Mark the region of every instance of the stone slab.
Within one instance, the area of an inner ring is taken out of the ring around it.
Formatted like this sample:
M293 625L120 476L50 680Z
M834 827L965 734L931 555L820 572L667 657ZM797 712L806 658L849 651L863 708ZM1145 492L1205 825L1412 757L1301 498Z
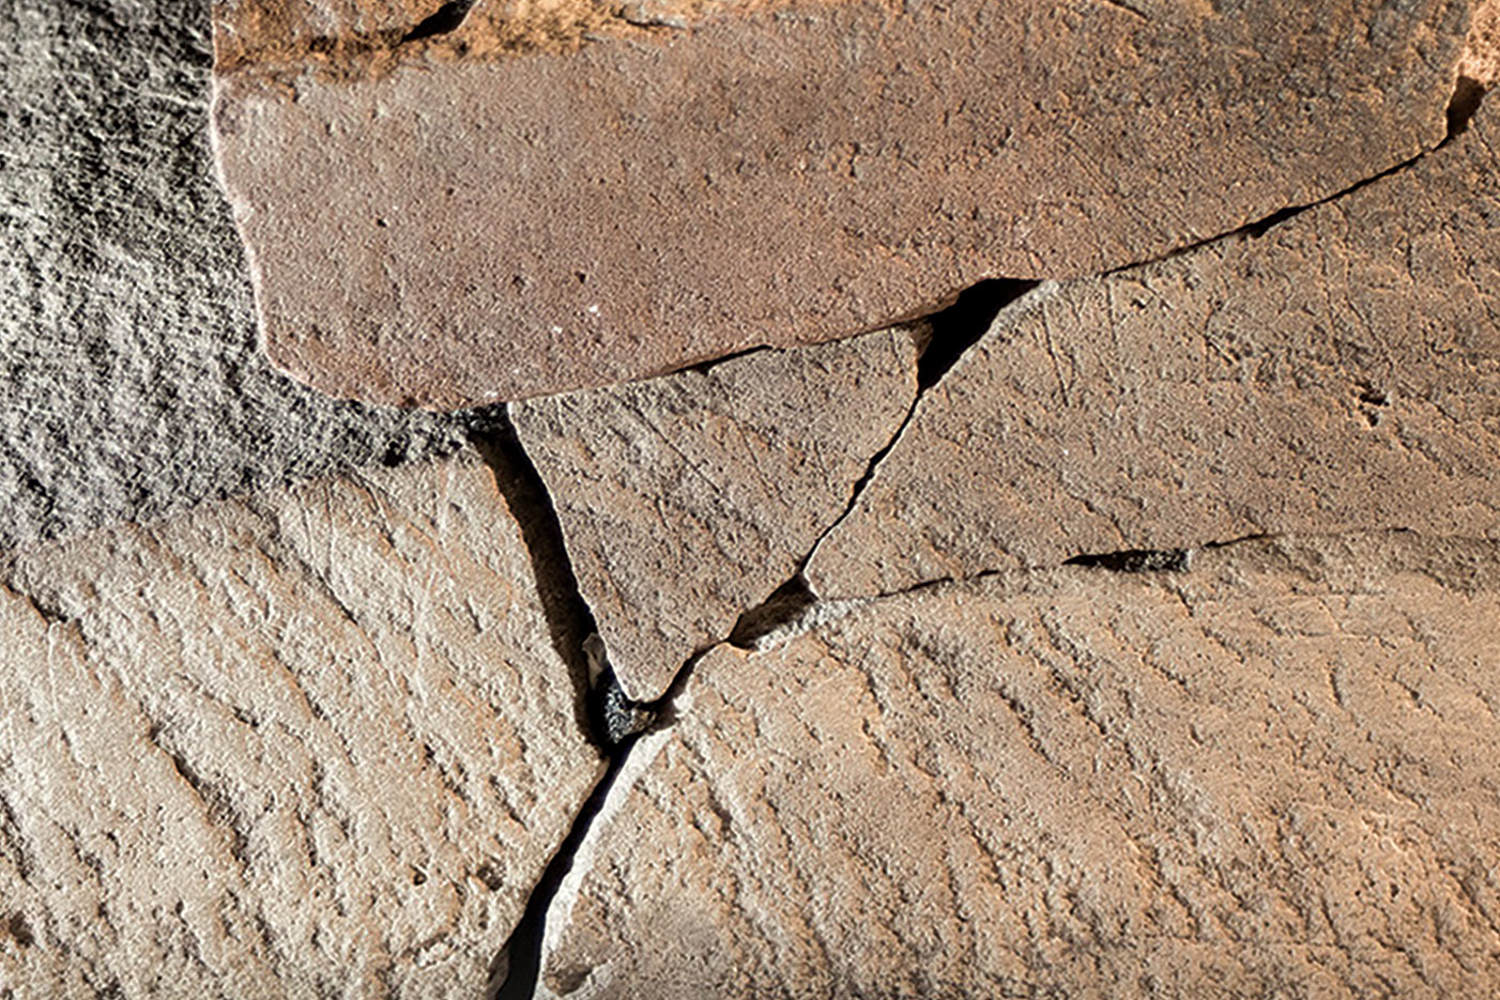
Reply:
M209 19L200 0L21 0L0 4L0 302L0 551L119 520L154 517L196 502L452 449L458 436L450 422L330 401L271 370L257 348L252 295L241 244L214 178L208 146Z
M1492 996L1500 965L1500 545L1397 534L1247 543L1205 554L1194 573L1125 575L1080 568L1002 576L878 601L767 653L720 648L701 661L684 691L673 728L645 737L622 772L549 913L540 997L784 998L1062 996L1070 998Z
M467 456L209 505L148 527L120 527L27 552L0 593L0 995L21 1000L92 996L433 998L479 994L536 881L604 768L577 725L574 681L552 647L524 548L486 466Z
M517 433L545 483L556 508L580 592L590 605L616 675L632 700L659 698L691 655L727 638L736 621L794 575L819 537L843 513L874 455L890 441L909 412L917 390L915 331L900 328L832 344L751 354L712 367L639 383L545 398L511 406Z
M829 3L670 4L656 28L630 24L629 9L571 3L475 4L451 32L403 41L419 24L412 4L330 0L293 7L225 1L216 6L220 68L213 124L218 159L251 259L265 344L277 366L333 395L436 408L508 400L650 376L764 344L806 343L853 335L935 308L982 277L1051 278L1089 274L1143 260L1345 188L1439 143L1468 21L1467 0L1275 2L1033 0L894 5L868 0ZM246 10L273 12L247 25Z
M1165 261L1098 278L1043 286L1003 311L990 331L918 404L913 418L845 519L821 544L806 572L813 589L825 597L895 592L925 580L963 577L1006 566L1050 566L1082 554L1186 548L1255 534L1405 528L1443 535L1500 537L1500 336L1495 289L1500 286L1500 165L1495 150L1500 121L1487 104L1464 135L1406 169L1257 234L1235 235Z

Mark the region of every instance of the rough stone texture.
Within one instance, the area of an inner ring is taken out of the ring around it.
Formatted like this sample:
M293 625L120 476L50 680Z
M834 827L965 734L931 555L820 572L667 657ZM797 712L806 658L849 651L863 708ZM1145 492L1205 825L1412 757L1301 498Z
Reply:
M894 8L874 0L763 6L693 21L690 30L522 47L494 43L488 3L438 43L422 41L394 72L327 72L361 50L348 11L372 11L362 31L383 32L401 4L328 2L304 8L325 35L287 72L285 51L268 54L274 80L226 52L213 121L219 159L248 246L267 346L276 364L334 395L437 406L512 399L661 373L759 344L820 341L878 327L936 304L983 277L1074 277L1152 257L1299 203L1316 201L1441 141L1468 15L1467 0L1280 2L969 0ZM307 30L281 27L293 57Z
M1500 974L1500 545L1394 536L1244 544L1205 555L1189 576L1126 576L1073 567L921 592L879 602L769 654L718 649L697 666L672 729L647 737L622 773L549 916L543 982L550 997L787 997L1489 997Z
M1405 170L1256 235L1236 235L1169 260L1097 279L1045 286L1003 311L986 337L928 394L846 519L828 535L810 562L807 579L822 596L896 592L924 579L959 578L999 566L1051 566L1078 554L1186 547L1260 533L1406 528L1442 534L1500 537L1500 301L1500 167L1494 146L1500 119L1487 105L1460 139Z
M467 457L208 506L151 527L125 526L28 552L0 597L0 995L8 997L450 997L481 994L494 958L603 766L576 726L574 684L553 650L522 544L486 466Z
M436 420L330 402L270 370L256 348L253 307L243 252L214 179L208 151L208 15L200 0L63 0L0 3L0 302L0 549L114 520L150 517L187 503L453 446L453 429Z
M1481 0L1473 7L1469 36L1459 66L1460 74L1479 83L1488 89L1500 80L1500 0Z
M912 331L898 328L835 344L752 354L711 367L637 384L546 398L511 407L516 429L555 503L581 593L590 604L618 679L631 699L659 698L691 654L726 639L740 615L757 605L795 574L819 537L842 514L874 455L889 442L907 415L916 392L916 351Z

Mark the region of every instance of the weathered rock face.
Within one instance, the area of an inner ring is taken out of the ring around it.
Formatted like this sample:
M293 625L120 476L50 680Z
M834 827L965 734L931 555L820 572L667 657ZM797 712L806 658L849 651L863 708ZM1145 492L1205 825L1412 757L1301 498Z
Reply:
M808 343L873 328L933 306L982 277L1072 277L1142 260L1344 188L1438 143L1469 12L1465 0L1198 3L963 0L895 9L877 2L754 4L712 16L667 3L651 36L606 10L575 3L507 8L480 2L452 30L425 37L412 4L339 1L295 7L219 3L219 71L214 125L218 157L251 257L266 345L277 365L332 394L439 407L511 399L647 376L763 343Z
M1184 547L1260 533L1406 528L1442 534L1500 537L1500 333L1494 321L1500 261L1494 218L1500 207L1500 164L1493 149L1500 123L1487 107L1458 141L1407 169L1257 235L1236 235L1163 262L1100 278L1043 287L1003 312L989 333L924 399L846 520L829 534L807 567L811 586L824 596L894 592L923 580L959 578L1002 566L1052 566L1079 554Z
M550 914L542 986L565 997L949 997L1023 995L1083 997L1490 996L1500 974L1500 735L1492 708L1500 697L1500 549L1492 542L1438 542L1395 536L1247 543L1205 554L1193 574L1128 576L1078 568L1003 577L881 601L769 654L718 649L697 666L672 729L648 737L626 767Z
M0 4L0 302L0 550L121 519L150 518L189 503L455 447L453 426L425 416L375 411L327 400L270 370L255 345L254 312L241 246L212 175L207 139L208 22L199 0L62 0Z
M580 591L592 609L618 677L629 696L642 701L659 697L691 654L727 637L737 618L794 575L816 541L846 508L856 484L908 414L916 392L916 348L911 330L897 329L834 344L752 354L710 368L631 385L545 398L511 407L518 435L546 484L557 510Z
M147 527L124 527L26 554L0 602L0 992L14 996L452 997L482 992L489 967L602 767L576 725L573 681L553 651L522 545L486 466L466 457L214 506Z
M1464 53L1459 64L1460 74L1486 87L1490 87L1500 80L1500 0L1478 0L1472 12L1470 30Z

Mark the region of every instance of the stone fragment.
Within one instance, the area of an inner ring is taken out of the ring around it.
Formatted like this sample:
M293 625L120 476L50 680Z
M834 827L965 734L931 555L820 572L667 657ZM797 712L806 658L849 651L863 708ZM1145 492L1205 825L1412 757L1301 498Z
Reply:
M895 592L921 582L1016 565L1048 566L1082 554L1183 548L1260 533L1406 528L1441 534L1500 537L1500 339L1494 290L1500 283L1500 164L1493 149L1500 122L1487 106L1457 141L1396 174L1257 234L1235 235L1170 259L1104 277L1044 286L1001 312L990 332L928 393L845 520L828 535L807 567L812 588L825 597Z
M580 591L593 611L613 668L629 698L649 701L662 695L689 656L727 637L739 616L760 603L794 575L819 537L842 514L874 455L892 439L917 394L915 330L896 328L833 344L762 352L647 382L543 398L511 406L518 436L540 472L556 507Z
M280 486L290 479L322 478L352 468L451 451L460 441L454 422L330 401L273 371L257 349L253 303L242 247L214 178L207 140L209 24L202 0L30 0L0 4L0 303L0 550L121 520L156 517L194 502Z
M574 682L553 650L521 540L485 465L466 457L212 505L154 525L121 527L25 554L0 597L0 994L9 997L450 997L481 994L493 960L603 767L576 724Z
M1345 188L1439 143L1469 15L1466 0L1202 3L1198 0L958 0L940 5L764 0L711 8L700 0L661 0L660 9L564 2L511 5L479 0L451 31L410 39L424 5L370 0L329 0L299 5L222 0L215 6L219 61L213 128L219 163L251 258L264 339L276 365L334 395L441 407L518 398L639 378L764 344L809 343L876 328L935 306L983 277L1073 277L1140 261Z
M1500 966L1500 544L1392 536L1245 543L1205 554L1188 576L1126 576L1077 567L997 577L882 600L768 654L718 648L697 665L671 728L645 737L623 769L548 916L540 996L692 998L811 997L1490 997Z

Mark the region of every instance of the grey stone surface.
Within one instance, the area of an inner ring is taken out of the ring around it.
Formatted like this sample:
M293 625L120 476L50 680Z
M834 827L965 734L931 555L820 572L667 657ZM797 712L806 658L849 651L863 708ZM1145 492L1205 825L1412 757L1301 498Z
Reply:
M121 518L146 518L192 502L381 461L391 462L449 448L455 436L454 422L328 400L272 371L256 350L252 299L240 245L213 176L206 135L209 40L208 6L195 0L7 0L0 11L0 310L0 549Z

